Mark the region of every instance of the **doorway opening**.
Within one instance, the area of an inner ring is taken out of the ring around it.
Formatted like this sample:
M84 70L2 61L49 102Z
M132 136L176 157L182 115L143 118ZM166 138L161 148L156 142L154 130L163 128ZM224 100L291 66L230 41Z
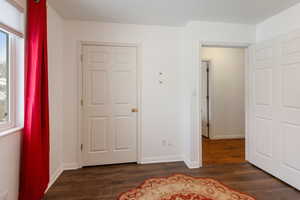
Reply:
M201 84L201 116L202 156L203 166L224 164L241 163L245 162L245 93L245 77L246 55L246 49L239 47L202 46L201 55L201 82L198 84Z

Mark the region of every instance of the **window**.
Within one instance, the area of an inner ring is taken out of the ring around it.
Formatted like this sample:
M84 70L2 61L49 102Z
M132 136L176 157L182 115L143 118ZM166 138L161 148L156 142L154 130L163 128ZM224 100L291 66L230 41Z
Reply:
M23 37L24 21L24 9L20 9L15 7L14 1L4 1L0 0L0 71L0 137L7 134L14 133L17 129L21 129L24 124L24 41Z
M9 35L6 33L0 30L0 124L4 124L8 122L9 120L9 109L10 105L9 100L10 102L9 93L9 43Z
M15 87L12 87L16 84L12 81L14 80L15 66L15 60L16 60L14 36L0 29L0 131L6 130L15 126L15 101L14 99Z

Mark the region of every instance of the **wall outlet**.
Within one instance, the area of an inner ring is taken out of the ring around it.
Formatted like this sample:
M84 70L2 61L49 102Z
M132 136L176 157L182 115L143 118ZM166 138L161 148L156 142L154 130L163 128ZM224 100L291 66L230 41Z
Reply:
M0 200L8 200L8 192L7 191L5 192L0 192Z

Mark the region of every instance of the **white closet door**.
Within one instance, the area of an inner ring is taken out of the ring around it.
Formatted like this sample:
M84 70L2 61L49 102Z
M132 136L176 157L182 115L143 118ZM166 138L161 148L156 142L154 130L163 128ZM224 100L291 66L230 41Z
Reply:
M83 108L84 112L83 145L84 143L83 154L84 165L96 165L133 162L137 161L137 115L135 109L137 105L137 51L136 47L91 46L83 46L83 84L84 104Z
M278 171L275 166L276 158L276 147L278 135L276 128L276 104L275 100L276 72L276 65L277 61L276 52L276 46L271 41L263 44L258 44L254 49L254 65L251 69L251 101L250 99L251 107L251 120L252 124L250 135L252 137L251 150L252 162L261 168L275 175Z
M283 180L300 189L300 32L296 32L290 34L281 40L280 47L281 56L280 57L279 68L280 76L278 82L280 86L277 90L279 97L279 101L280 105L279 110L279 118L280 122L278 132L280 133L278 137L280 141L279 151L280 150L279 158L280 162L280 173Z
M300 190L300 94L300 33L293 33L288 36L279 38L274 40L257 44L253 49L253 65L250 70L251 99L250 102L250 124L249 128L250 144L250 154L249 158L250 162L295 187Z

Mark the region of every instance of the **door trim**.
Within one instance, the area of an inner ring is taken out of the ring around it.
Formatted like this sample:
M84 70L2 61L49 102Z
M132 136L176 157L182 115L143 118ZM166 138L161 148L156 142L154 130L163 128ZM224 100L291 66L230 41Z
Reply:
M203 167L202 146L202 133L201 128L202 130L201 121L201 112L200 108L202 96L201 85L201 81L200 73L202 68L201 63L202 65L202 53L201 51L203 47L209 46L220 47L243 48L245 49L245 81L245 120L245 141L246 145L245 149L246 159L248 162L250 158L249 152L250 154L250 143L251 139L249 135L249 129L250 117L249 119L250 106L249 102L250 100L249 77L250 73L249 69L251 66L251 58L250 60L251 52L251 43L235 43L213 42L197 41L197 61L198 65L196 69L196 83L195 81L197 93L196 98L196 112L196 118L197 120L194 128L196 130L193 134L192 138L197 138L195 147L196 148L192 150L198 154L198 160L197 167Z
M203 58L205 59L201 59L200 73L202 73L198 76L202 77L203 73L203 70L207 70L202 68L202 62L206 62L208 66L207 66L209 71L208 74L207 79L208 77L207 88L207 93L209 97L207 101L207 121L209 125L208 128L208 137L209 139L212 134L214 129L213 125L214 123L213 113L212 110L213 109L211 105L212 105L214 95L211 95L214 93L213 88L214 83L213 76L213 65L212 67L213 60L210 58ZM201 90L202 86L201 84L200 93L201 91L201 98L203 95L202 90ZM200 109L202 109L202 102L200 105ZM201 124L201 131L202 129L202 123ZM201 115L202 117L202 112ZM202 79L201 82L202 83ZM200 120L202 121L202 119Z
M81 150L81 145L83 141L83 122L82 118L83 114L83 106L81 105L81 101L83 98L82 93L83 95L83 68L82 57L83 53L82 50L83 46L93 45L94 46L102 46L125 47L137 47L137 107L139 111L137 114L137 163L141 165L142 159L142 113L143 112L142 105L142 43L132 43L110 42L106 42L84 41L79 41L77 45L77 61L78 65L77 70L77 77L78 81L77 90L78 95L77 96L77 143L76 148L77 146L77 152L78 168L83 168L83 153Z

